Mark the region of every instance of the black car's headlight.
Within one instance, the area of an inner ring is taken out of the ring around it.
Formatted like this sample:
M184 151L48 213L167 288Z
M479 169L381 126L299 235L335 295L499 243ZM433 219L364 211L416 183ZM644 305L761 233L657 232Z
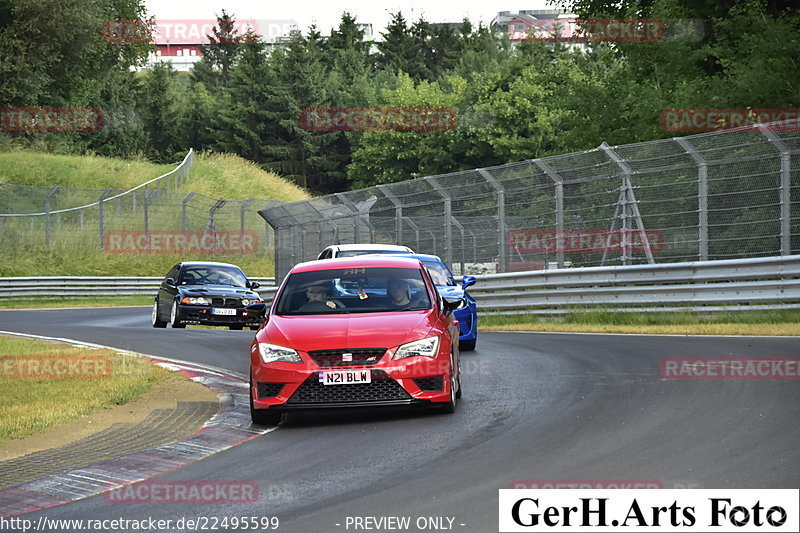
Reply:
M247 305L258 303L262 301L261 299L257 298L242 298L241 302L243 306L249 306Z
M392 358L394 360L416 356L420 356L434 358L438 353L439 343L440 339L439 336L434 336L401 345L397 350Z
M210 303L208 299L204 297L192 297L186 296L181 301L182 304L199 305L209 305Z
M296 350L281 346L264 343L258 343L258 347L262 362L266 364L278 361L296 363L302 363L302 360Z

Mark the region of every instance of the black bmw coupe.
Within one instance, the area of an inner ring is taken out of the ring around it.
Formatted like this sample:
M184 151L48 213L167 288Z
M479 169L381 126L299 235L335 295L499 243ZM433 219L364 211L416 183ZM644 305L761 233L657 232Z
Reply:
M263 315L244 309L249 305L261 302L261 298L255 290L259 287L259 283L248 280L240 268L233 264L210 262L183 262L174 266L167 274L160 286L152 308L152 326L158 328L164 328L168 323L174 328L185 328L186 324L220 326L226 326L232 329L240 330L246 327L257 330L263 319Z

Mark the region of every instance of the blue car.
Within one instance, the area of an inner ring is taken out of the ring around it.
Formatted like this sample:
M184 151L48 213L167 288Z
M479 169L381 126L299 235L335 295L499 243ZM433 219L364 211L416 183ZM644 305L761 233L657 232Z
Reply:
M463 297L467 304L455 310L454 315L459 322L460 331L459 344L460 350L465 351L474 350L477 342L478 324L477 304L474 298L466 292L466 288L476 283L477 279L473 276L464 276L460 287L456 282L450 270L444 261L439 256L423 254L403 254L403 257L414 258L422 262L427 268L438 290L442 297L457 298Z

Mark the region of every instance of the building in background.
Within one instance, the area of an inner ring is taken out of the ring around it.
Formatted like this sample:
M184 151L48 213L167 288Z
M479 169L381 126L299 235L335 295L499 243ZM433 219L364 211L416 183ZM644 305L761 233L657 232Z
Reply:
M571 37L577 29L576 21L578 15L555 9L546 9L544 10L522 10L516 13L509 11L501 11L491 22L489 27L496 31L506 33L510 41L514 43L532 39L546 41L554 41Z

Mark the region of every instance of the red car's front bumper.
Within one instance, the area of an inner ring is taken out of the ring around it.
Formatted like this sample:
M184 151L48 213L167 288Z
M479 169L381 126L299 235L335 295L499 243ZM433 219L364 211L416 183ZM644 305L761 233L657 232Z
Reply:
M329 350L326 357L319 357L320 352L299 352L305 364L281 362L263 364L257 350L251 353L252 396L254 409L285 410L372 406L404 405L447 402L451 399L452 367L448 352L432 358L418 356L392 361L395 347L382 354L372 355L378 362L360 365L356 354L356 362L337 364L336 353L346 350ZM366 383L324 385L319 380L319 372L341 370L370 370L372 382ZM358 349L345 352L359 352Z

